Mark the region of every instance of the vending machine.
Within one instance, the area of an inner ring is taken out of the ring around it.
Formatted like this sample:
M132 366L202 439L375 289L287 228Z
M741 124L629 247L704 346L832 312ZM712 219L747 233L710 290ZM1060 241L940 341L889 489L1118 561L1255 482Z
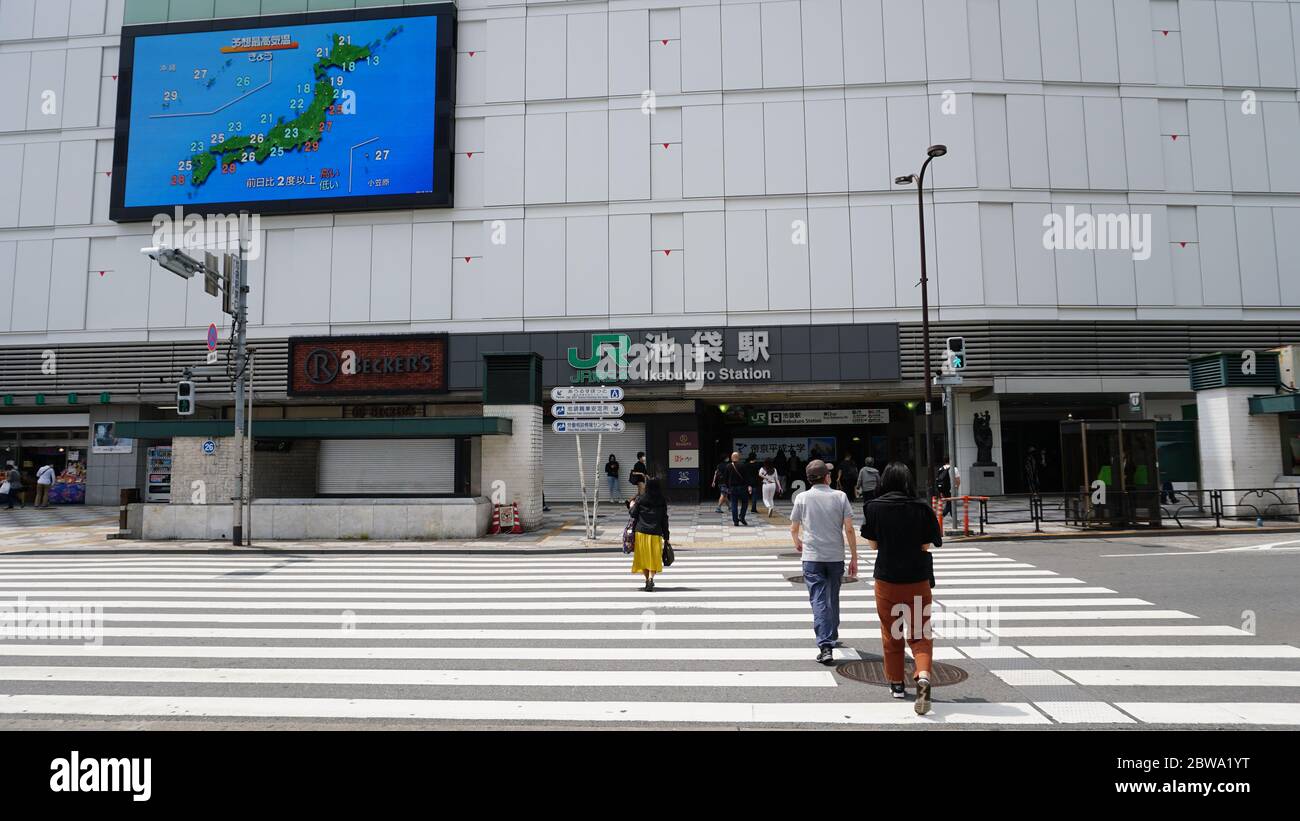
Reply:
M170 489L172 466L172 446L152 446L147 449L147 467L145 501L150 502L170 502Z

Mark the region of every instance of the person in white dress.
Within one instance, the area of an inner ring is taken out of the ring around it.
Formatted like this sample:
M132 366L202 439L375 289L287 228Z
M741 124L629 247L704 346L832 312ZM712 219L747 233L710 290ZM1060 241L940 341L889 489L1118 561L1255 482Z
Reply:
M775 496L782 491L780 479L772 459L768 457L759 471L759 476L762 481L762 495L768 518L774 515Z

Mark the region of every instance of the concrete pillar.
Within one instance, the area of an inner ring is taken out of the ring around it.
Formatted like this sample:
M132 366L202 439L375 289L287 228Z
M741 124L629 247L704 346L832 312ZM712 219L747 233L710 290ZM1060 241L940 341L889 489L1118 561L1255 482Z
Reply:
M990 479L997 495L1005 492L1003 477L1005 466L1003 459L999 400L973 401L970 394L957 394L955 398L957 431L957 452L952 455L963 478L961 493L975 495L978 490L990 496L989 488L978 485L973 465L978 456L978 450L974 437L974 414L989 411L992 436L992 459L999 467L996 478Z
M542 433L543 411L541 405L494 405L484 404L483 416L509 418L512 422L513 435L494 435L482 437L480 472L481 493L489 498L494 498L494 482L501 481L505 485L504 503L518 502L522 526L527 530L539 528L542 519L543 447Z
M1224 387L1200 391L1196 394L1202 487L1206 489L1237 489L1274 487L1278 476L1283 472L1281 457L1279 417L1275 414L1249 415L1248 398L1262 393L1259 387Z
M230 505L234 492L234 475L237 469L238 454L230 437L213 437L215 451L211 454L204 453L203 444L209 437L178 437L172 440L171 504L192 505L200 498L205 505ZM203 482L196 486L194 482Z

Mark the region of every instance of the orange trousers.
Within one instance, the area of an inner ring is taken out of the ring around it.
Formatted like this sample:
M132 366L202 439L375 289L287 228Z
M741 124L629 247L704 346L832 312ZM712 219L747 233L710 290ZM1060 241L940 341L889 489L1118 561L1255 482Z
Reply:
M933 642L930 625L931 609L931 589L928 581L904 584L891 583L876 579L874 583L876 605L881 627L881 635L886 677L891 682L902 682L904 678L904 647L910 645L917 672L930 672L932 668Z

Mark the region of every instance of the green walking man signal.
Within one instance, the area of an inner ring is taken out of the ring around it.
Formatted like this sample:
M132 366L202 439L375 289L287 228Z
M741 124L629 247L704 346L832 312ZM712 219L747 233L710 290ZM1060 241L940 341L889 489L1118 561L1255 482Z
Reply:
M947 357L951 370L963 370L966 365L964 337L957 336L947 338Z

